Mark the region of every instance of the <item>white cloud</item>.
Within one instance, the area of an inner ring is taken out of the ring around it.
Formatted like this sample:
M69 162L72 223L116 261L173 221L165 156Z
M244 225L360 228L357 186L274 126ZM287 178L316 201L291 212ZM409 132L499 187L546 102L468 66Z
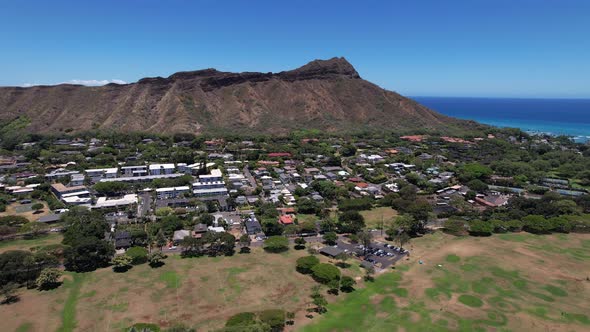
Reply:
M90 86L100 86L105 85L111 83L122 84L126 84L128 83L124 81L119 79L103 80L87 80L73 79L68 81L55 84L49 84L29 83L25 83L21 86L24 87L30 87L40 85L47 85L68 84L72 84Z

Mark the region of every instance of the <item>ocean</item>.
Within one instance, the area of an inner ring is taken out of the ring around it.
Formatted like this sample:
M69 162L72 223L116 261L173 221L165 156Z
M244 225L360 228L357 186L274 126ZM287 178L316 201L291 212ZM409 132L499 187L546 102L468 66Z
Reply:
M475 98L453 97L411 97L422 104L443 114L458 118L474 120L478 122L500 127L515 127L527 132L572 136L576 142L584 142L590 140L590 99L530 99L508 98Z

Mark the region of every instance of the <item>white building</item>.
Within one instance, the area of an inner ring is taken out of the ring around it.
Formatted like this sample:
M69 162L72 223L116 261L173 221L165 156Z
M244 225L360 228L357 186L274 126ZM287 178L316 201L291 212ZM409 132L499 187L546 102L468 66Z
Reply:
M106 178L108 179L117 178L118 174L118 168L114 167L116 168L109 168L93 169L85 170L86 176L90 178L92 182L97 182L101 180L102 179Z
M137 204L137 194L125 194L122 198L114 199L109 199L106 197L99 197L95 205L90 205L89 208L92 209L108 208L117 207L124 207L132 205Z
M170 164L153 164L149 165L149 174L152 175L157 175L170 174L174 173L175 168L174 164L168 163Z
M139 165L137 166L125 166L121 167L121 171L124 177L144 176L148 175L147 166L143 165Z
M176 187L160 188L156 189L157 198L160 199L171 199L181 197L186 193L190 193L190 188L187 186L179 186L181 187Z
M222 174L221 170L217 169L213 169L210 174L206 175L199 175L199 182L193 183L193 192L196 197L219 196L228 196L228 191L223 180Z

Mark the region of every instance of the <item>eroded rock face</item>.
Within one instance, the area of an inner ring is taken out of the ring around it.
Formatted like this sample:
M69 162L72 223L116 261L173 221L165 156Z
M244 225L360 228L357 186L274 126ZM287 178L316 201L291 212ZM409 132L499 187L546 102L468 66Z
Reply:
M99 87L90 87L75 85L40 86L26 88L9 87L0 89L0 120L9 120L25 115L31 122L27 130L44 133L68 130L79 131L95 129L107 129L121 131L146 131L162 133L185 132L199 132L226 130L234 132L285 133L293 129L313 128L331 131L367 129L407 129L430 128L443 130L456 126L464 126L464 122L438 114L411 100L361 79L354 67L345 58L334 58L327 60L315 60L297 69L276 73L258 73L254 72L232 73L208 69L176 73L166 78L160 77L144 78L135 83L121 85L111 84Z

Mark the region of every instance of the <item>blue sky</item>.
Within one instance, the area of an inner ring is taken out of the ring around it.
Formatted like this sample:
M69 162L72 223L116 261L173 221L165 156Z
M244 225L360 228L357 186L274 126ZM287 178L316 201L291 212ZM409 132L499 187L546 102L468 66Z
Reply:
M177 71L213 68L230 71L279 71L295 68L317 58L346 57L363 77L385 88L409 95L456 96L563 97L590 98L590 1L548 0L393 1L279 1L163 0L39 1L0 1L0 85L51 84L75 80L118 80L132 82L146 76L167 76Z

